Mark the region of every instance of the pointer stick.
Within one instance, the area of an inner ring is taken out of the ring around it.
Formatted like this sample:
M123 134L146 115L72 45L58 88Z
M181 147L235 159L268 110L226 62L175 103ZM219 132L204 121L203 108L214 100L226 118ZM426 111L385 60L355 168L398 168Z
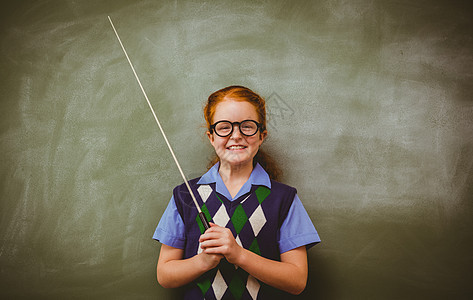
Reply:
M160 130L169 149L179 171L185 183L195 205L197 209L199 217L203 224L206 230L210 228L210 225L200 207L195 197L193 192L190 187L186 178L174 153L170 144L160 123L154 110L140 81L140 80L128 55L115 28L110 16L108 16L109 21L118 40L125 55L132 70L137 81L146 100L152 113L157 124Z

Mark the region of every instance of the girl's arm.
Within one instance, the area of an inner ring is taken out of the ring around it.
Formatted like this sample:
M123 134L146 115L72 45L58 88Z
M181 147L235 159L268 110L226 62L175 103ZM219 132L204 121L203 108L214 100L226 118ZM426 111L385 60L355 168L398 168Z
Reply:
M184 250L176 248L163 244L162 243L157 266L157 281L165 288L174 288L179 287L191 282L209 270L217 266L223 256L218 254L208 254L203 252L189 259L183 259Z
M271 286L293 294L300 294L305 288L307 280L308 267L307 260L307 254L305 246L294 249L281 254L281 261L276 261L267 259L241 247L236 242L230 230L211 223L212 227L205 232L200 239L204 253L224 255L229 262L240 267L259 280Z

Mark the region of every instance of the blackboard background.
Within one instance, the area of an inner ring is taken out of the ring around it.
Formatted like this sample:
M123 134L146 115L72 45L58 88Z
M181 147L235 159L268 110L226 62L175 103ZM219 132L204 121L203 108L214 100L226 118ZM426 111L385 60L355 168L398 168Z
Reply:
M473 82L473 12L469 1L150 1L51 1L8 1L1 5L0 108L0 299L172 299L177 293L161 288L155 281L155 267L160 245L150 238L170 197L171 189L182 181L109 24L107 16L111 16L188 177L203 173L212 151L204 136L202 107L210 92L231 84L247 85L268 99L270 135L264 146L279 161L284 171L284 182L297 187L301 198L324 242L309 251L310 281L301 299L465 299L473 297Z

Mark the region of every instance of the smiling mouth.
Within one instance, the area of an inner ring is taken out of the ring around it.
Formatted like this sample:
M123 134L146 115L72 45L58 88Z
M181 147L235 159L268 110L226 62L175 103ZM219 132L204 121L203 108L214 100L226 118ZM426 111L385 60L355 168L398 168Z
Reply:
M227 149L232 150L239 150L244 149L247 147L245 146L235 145L237 146L233 146L227 147Z

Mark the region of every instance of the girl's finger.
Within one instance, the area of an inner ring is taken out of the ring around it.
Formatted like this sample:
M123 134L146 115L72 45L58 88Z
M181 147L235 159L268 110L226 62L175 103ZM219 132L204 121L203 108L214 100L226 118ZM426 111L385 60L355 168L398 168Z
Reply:
M223 253L222 247L211 247L203 249L203 252L207 254L215 254L224 256Z
M201 248L204 249L210 248L219 247L222 245L218 240L210 240L202 242L201 243Z
M212 228L208 229L205 233L201 235L199 239L205 240L211 238L218 238L225 233L225 229L212 227L214 228Z
M210 233L206 233L200 236L199 240L200 242L213 239L217 239L221 238L222 234L219 232L208 232Z
M210 223L211 225L211 227L205 231L205 233L210 232L216 231L220 231L225 230L225 228L212 223Z

